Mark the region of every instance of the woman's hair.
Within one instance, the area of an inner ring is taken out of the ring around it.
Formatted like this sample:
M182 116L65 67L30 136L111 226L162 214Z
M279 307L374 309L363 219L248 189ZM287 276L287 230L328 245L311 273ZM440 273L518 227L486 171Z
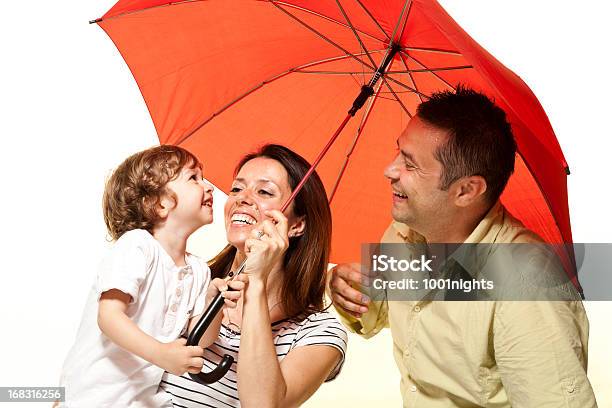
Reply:
M290 318L323 310L324 304L325 277L330 254L332 225L331 214L324 186L317 173L313 172L296 197L293 203L293 211L296 217L305 217L305 228L303 234L289 239L289 246L285 254L283 263L284 273L280 299L285 312ZM272 159L280 163L288 173L288 183L292 192L311 167L306 160L286 147L279 145L269 144L242 158L235 170L234 177L248 161L261 157ZM222 277L229 273L236 251L235 247L228 245L225 249L209 262L213 277Z
M166 194L176 201L176 195L166 187L168 182L176 179L184 166L195 167L200 166L198 159L185 149L175 146L163 145L144 150L129 157L121 163L106 182L103 198L103 208L104 220L111 239L116 240L127 231L135 229L143 229L153 233L153 227L161 220L158 211L161 199Z

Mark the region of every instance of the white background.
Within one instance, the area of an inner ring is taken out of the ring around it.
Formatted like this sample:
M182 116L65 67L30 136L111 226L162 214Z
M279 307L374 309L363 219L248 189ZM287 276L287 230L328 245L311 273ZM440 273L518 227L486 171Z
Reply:
M129 154L158 142L143 100L125 64L102 30L86 22L103 14L113 2L88 0L75 2L20 1L3 4L0 32L1 49L0 78L1 191L0 207L2 222L0 305L0 386L55 386L63 359L73 340L87 292L93 280L95 268L108 245L100 209L103 184L108 172ZM573 234L575 242L611 242L609 167L612 161L609 122L612 115L610 69L611 7L607 1L442 0L443 6L475 39L528 83L546 109L573 174L568 179ZM337 406L399 406L398 375L391 358L391 339L386 333L366 342L352 336L347 365L338 380L322 388L308 406L330 406L332 399ZM591 325L589 374L601 407L612 407L612 385L609 317L612 303L592 302L587 304ZM200 238L193 251L209 256L223 245L223 230L217 224L198 234ZM215 209L218 221L221 217L222 195L216 197Z

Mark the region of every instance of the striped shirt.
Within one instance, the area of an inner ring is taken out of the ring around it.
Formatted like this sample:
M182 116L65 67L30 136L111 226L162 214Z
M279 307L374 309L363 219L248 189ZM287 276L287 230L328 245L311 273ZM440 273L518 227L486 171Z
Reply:
M205 350L204 357L205 362L203 371L208 372L218 365L225 353L235 358L231 368L223 378L214 384L202 385L192 380L188 374L179 377L166 372L163 376L160 387L166 390L170 395L175 407L224 407L240 407L237 388L237 364L240 341L240 333L231 338L232 332L223 324L220 329L219 338ZM341 354L341 359L325 381L331 381L338 375L344 362L347 343L347 332L339 321L332 313L325 311L312 314L300 321L289 319L280 320L272 324L273 340L279 362L292 350L300 346L317 345L324 345L336 348Z

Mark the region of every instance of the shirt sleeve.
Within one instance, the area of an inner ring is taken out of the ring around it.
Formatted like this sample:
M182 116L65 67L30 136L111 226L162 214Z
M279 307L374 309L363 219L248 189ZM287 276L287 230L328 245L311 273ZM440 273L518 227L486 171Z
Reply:
M335 307L335 308L343 324L351 331L365 338L369 338L377 334L384 328L389 327L388 320L388 304L385 297L380 299L373 299L368 306L368 311L361 316L361 318L357 318L350 314L345 312L341 307ZM380 241L382 243L404 243L405 239L404 235L408 233L405 229L400 230L403 225L396 222L392 222L385 231ZM381 296L386 293L380 292Z
M142 230L133 230L125 233L118 239L102 262L97 275L96 288L98 299L102 293L112 289L116 289L131 296L130 304L137 302L141 285L146 278L149 268L149 263L150 252L146 236L147 232Z
M366 338L372 337L378 333L384 328L389 327L388 322L388 304L386 300L373 300L368 306L368 311L358 318L345 312L341 307L335 307L341 321L350 331Z
M297 334L295 341L290 348L292 349L303 346L314 345L323 345L335 348L342 354L340 359L325 381L330 381L336 378L341 370L344 363L347 346L348 336L347 332L337 318L330 313L318 313L310 316L304 325Z
M494 325L494 340L495 357L503 383L512 406L517 408L526 407L561 406L571 408L588 408L597 406L591 385L586 375L588 332L588 323L583 305L580 301L507 301L497 303Z

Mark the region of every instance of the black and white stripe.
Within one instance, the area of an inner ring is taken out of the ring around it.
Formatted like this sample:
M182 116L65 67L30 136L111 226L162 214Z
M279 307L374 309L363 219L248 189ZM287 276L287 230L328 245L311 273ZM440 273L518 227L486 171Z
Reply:
M180 377L165 372L160 386L170 394L174 406L183 408L202 407L240 407L237 388L237 364L240 339L240 333L233 338L228 338L229 333L227 327L222 325L219 337L214 344L207 348L204 353L205 365L204 371L209 371L218 365L223 355L227 354L234 357L234 362L228 373L218 382L207 385L202 385L194 381L186 374ZM347 332L337 318L328 311L312 314L300 321L289 319L282 320L272 324L272 334L279 362L292 350L297 347L311 345L325 345L338 349L343 356L326 381L332 381L341 370L344 360L347 343Z

